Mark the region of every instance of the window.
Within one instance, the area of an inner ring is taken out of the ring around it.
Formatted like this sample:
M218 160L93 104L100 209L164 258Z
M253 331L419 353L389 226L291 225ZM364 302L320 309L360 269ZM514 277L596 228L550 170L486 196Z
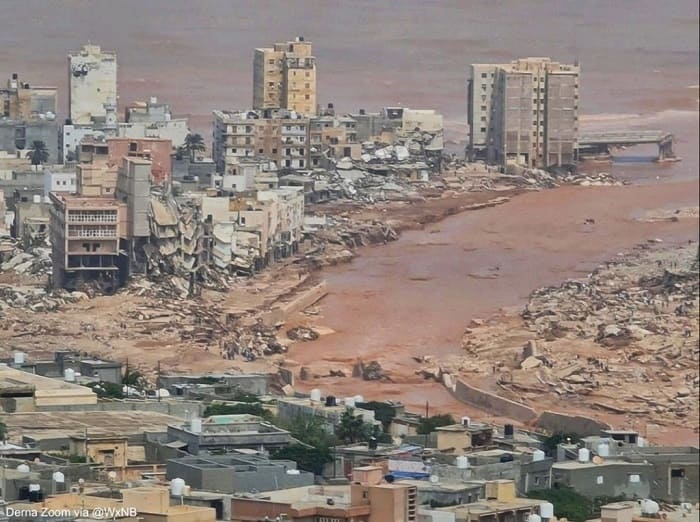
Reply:
M481 78L487 78L487 73L482 73L481 76Z
M481 108L482 111L486 111L487 110L487 106L486 105L482 105Z
M299 166L300 168L304 168L305 164L305 162L302 158L300 161L299 159Z
M298 150L299 154L302 154L303 155L305 151L304 150L303 148L299 148Z
M685 476L685 469L681 468L677 469L671 469L671 478L684 478Z
M275 61L274 63L274 59L269 59L268 62L269 65L274 65Z
M638 474L630 474L628 477L630 483L639 483L640 481L640 475Z
M285 151L285 155L289 155L287 156L291 155L291 149L289 148L288 147Z
M268 82L268 87L274 87L274 82Z
M305 77L309 78L310 76L310 72L306 71L308 72L305 72Z
M598 477L597 475L596 482L599 486L600 485L604 484L604 476L600 475Z
M285 166L287 167L291 167L291 161L289 160L285 160Z
M482 132L486 132L487 128L485 127L481 127L480 130Z
M273 148L272 150L272 154L277 154L278 150L277 148Z
M239 219L240 224L244 224L246 223L246 219L245 216L240 216Z
M305 83L305 88L308 88L306 89L310 88L310 83Z
M259 150L258 148L258 153L261 154L263 154L264 149L260 148Z
M310 99L310 95L308 94L306 94L305 97L306 100L309 100Z
M232 147L231 152L232 154L236 154L237 153L237 149L233 148Z

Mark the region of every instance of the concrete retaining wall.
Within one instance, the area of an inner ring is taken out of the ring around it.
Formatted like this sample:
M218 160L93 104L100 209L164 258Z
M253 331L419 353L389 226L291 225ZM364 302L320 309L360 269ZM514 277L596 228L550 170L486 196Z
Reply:
M328 292L327 283L323 281L318 284L308 289L296 296L290 301L274 305L271 310L262 316L264 325L271 326L286 321L293 315L307 308L315 303L325 296Z
M552 433L575 433L582 436L600 435L601 430L611 429L610 425L587 417L576 415L571 415L550 411L544 411L536 421L536 425Z
M457 379L454 391L452 391L453 396L459 400L473 406L486 410L495 415L510 418L525 423L531 421L537 417L535 410L523 404L499 396L495 394L475 387L467 384Z

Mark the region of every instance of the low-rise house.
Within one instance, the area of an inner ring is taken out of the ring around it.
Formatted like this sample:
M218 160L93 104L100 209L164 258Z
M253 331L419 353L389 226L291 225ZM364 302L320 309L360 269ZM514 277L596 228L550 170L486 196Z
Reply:
M289 432L273 425L254 415L240 414L242 415L218 415L209 417L205 419L194 419L186 424L169 425L167 429L169 443L178 443L181 449L193 455L197 455L205 453L216 454L226 453L231 450L245 448L272 451L291 445L293 440Z
M272 460L257 455L231 454L223 456L213 456L185 457L168 460L167 465L167 478L171 480L177 478L183 479L187 484L195 489L228 493L271 491L312 485L314 481L313 473L298 470L296 463L292 461Z
M492 444L492 439L493 429L488 425L467 422L453 425L439 427L436 429L437 435L437 449L441 451L448 451L457 454L461 454L473 448L486 447Z
M589 461L585 462L576 461L558 462L552 465L552 487L562 486L569 487L584 495L591 497L604 496L632 498L648 498L651 494L651 485L654 479L654 468L652 464L643 462L635 463L618 460L605 460L598 463Z

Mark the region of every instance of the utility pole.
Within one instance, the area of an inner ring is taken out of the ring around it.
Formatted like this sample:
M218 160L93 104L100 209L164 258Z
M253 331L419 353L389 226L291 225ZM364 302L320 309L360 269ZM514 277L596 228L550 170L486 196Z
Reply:
M157 401L161 403L160 385L159 381L161 374L160 360L158 360L157 365L157 376L156 387Z
M429 416L429 403L430 402L426 401L425 407L425 411L426 427ZM428 447L429 433L427 432L426 431L424 445L424 449Z

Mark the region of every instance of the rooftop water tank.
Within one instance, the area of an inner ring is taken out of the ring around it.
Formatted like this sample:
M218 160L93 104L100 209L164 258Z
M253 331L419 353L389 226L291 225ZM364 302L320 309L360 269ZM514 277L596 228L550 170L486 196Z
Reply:
M532 514L528 516L527 522L541 522L541 518L539 515L535 514Z
M641 511L643 516L648 515L656 515L659 511L659 504L653 500L645 499L640 502Z
M580 448L578 451L578 461L582 463L586 463L590 461L590 452L588 449L584 448Z
M41 195L36 194L34 195L33 196L33 203L40 204L42 199Z
M610 448L607 442L602 443L604 442L597 444L597 450L598 456L603 457L608 457L610 454Z
M197 433L195 434L201 433L202 429L202 419L198 417L195 417L191 419L190 424L190 429L192 433Z
M364 403L364 399L362 395L355 395L354 398L355 403Z
M534 450L532 456L532 461L535 462L543 461L545 457L545 452L541 450Z
M19 365L20 364L24 364L25 360L25 355L23 352L17 351L19 352L14 352L14 363Z
M461 422L462 426L467 427L471 426L470 425L470 417L466 416L465 416L461 418Z
M19 465L18 465L16 469L18 471L24 473L30 472L30 468L27 464L23 463Z
M53 473L52 477L54 482L57 483L65 483L65 476L62 472L58 471L57 471Z
M553 518L554 514L553 509L553 504L546 502L545 503L541 503L539 507L540 515L541 519L549 519Z
M354 397L348 397L344 399L344 404L345 402L346 407L353 408L355 407L355 402Z
M29 484L29 492L37 492L41 490L41 486L38 484Z
M469 461L467 457L462 455L463 456L458 456L456 459L456 465L458 469L467 469L469 466Z
M75 382L75 372L72 368L68 368L64 370L64 380L67 382Z
M321 390L316 388L311 390L310 395L310 400L316 402L320 402L321 400Z
M186 484L184 480L180 478L176 478L171 480L170 485L170 492L172 496L182 496L184 493L184 489Z
M300 471L296 469L288 469L287 471L286 469L286 474L289 475L300 475Z

